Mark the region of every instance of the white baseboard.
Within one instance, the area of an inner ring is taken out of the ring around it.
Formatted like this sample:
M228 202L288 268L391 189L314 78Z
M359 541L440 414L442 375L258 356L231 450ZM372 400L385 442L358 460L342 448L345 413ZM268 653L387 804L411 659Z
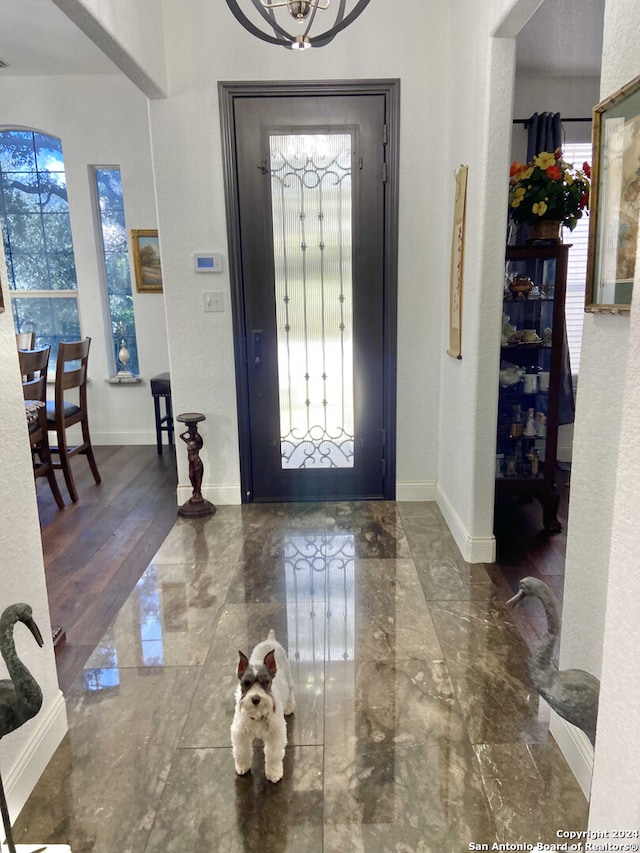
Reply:
M593 767L593 749L589 740L582 731L569 723L551 710L549 729L557 743L587 800L590 800L590 796Z
M21 811L43 772L66 733L68 729L66 706L63 694L60 690L56 698L42 718L38 717L39 723L18 759L4 779L4 786L12 824Z
M241 488L239 484L233 485L216 485L202 486L202 496L215 505L241 505ZM181 505L191 498L193 491L191 485L183 485L177 487L177 496L178 504Z
M435 480L433 481L405 482L396 482L396 501L409 502L436 501L436 490L437 484Z
M436 500L452 535L465 561L471 563L491 563L495 561L496 549L496 544L494 535L486 537L474 537L467 530L448 498L438 484Z

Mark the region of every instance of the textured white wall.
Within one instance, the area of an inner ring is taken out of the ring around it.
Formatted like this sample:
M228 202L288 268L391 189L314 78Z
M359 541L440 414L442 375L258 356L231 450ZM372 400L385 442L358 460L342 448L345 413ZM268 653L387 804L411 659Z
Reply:
M441 355L440 450L438 478L439 500L463 553L470 558L470 548L479 548L478 557L492 560L492 532L496 407L501 287L495 285L502 281L506 216L506 203L514 46L512 40L489 38L508 3L494 3L493 15L473 2L455 3L455 19L465 21L465 26L456 28L450 59L451 96L457 106L450 114L446 198L453 199L452 175L458 163L469 164L464 260L464 287L462 317L462 360ZM446 295L441 316L441 327L446 349L449 322L448 305L449 258L447 254L442 273L442 289ZM442 238L444 246L451 247L451 213Z
M638 782L638 768L640 764L640 683L637 670L640 651L640 626L637 616L637 603L640 599L640 573L638 569L638 555L640 551L640 489L640 385L638 381L638 366L640 362L640 304L637 299L632 307L626 377L623 389L622 440L619 445L612 531L611 563L609 567L602 661L602 681L595 763L592 786L590 825L591 829L634 828L640 826L640 786ZM637 293L640 286L640 276L636 268L635 287Z
M78 285L81 333L92 338L89 372L90 379L89 396L90 424L94 444L154 444L155 440L153 407L148 384L149 377L169 369L163 296L159 294L137 294L132 283L141 376L147 381L140 385L108 385L107 339L103 316L96 238L88 165L120 166L122 175L127 230L157 227L146 99L123 75L98 76L7 77L0 79L0 114L3 126L20 126L34 128L61 138L65 162Z
M54 657L34 482L31 467L31 458L13 324L10 310L0 314L0 383L2 403L0 419L0 493L4 497L0 503L0 613L5 607L18 602L27 602L33 609L34 617L45 640L44 648L39 648L27 628L17 625L14 634L19 656L35 677L43 692L43 705L39 714L14 733L7 735L0 743L0 765L13 815L22 805L30 790L19 794L10 790L26 757L42 735L61 700ZM6 277L3 248L0 240L0 280L6 288ZM57 741L43 749L43 762L48 761ZM3 661L0 665L0 679L8 677ZM8 304L8 294L4 291L4 302Z
M634 302L630 317L591 317L584 348L589 357L588 392L580 402L582 418L579 449L596 453L596 465L590 469L586 458L581 483L577 496L572 489L571 539L568 543L567 566L572 581L581 569L585 588L569 614L582 628L583 641L594 631L604 632L603 646L589 663L600 665L602 683L589 824L591 829L623 829L640 827L640 787L638 772L640 765L640 683L636 669L640 650L640 625L637 615L637 603L640 597L640 575L638 571L640 499L640 389L637 378L640 359L640 269L636 265ZM640 73L640 8L635 0L606 0L601 96L605 98ZM566 634L564 628L561 661L580 661L579 631ZM589 595L592 583L595 594Z
M600 675L616 486L618 472L622 414L626 398L625 379L628 362L629 316L586 314L583 332L580 385L576 406L568 541L567 546L561 661L563 667L576 666ZM640 6L628 0L606 0L601 96L605 97L640 73L640 56L637 47L640 30Z

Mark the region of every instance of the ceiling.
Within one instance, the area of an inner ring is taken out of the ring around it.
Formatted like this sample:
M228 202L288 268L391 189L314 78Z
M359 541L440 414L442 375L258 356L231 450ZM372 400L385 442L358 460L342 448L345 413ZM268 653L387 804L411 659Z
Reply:
M65 15L51 0L0 0L0 59L9 66L0 72L3 76L117 73L117 68ZM602 44L602 28L604 0L545 0L517 38L517 67L520 72L535 75L561 75L566 76L599 75Z
M4 76L88 74L118 73L118 69L67 17L51 0L0 0L0 60L9 66L0 72Z
M516 64L518 73L534 76L600 76L603 24L605 0L545 0L517 37L516 44Z

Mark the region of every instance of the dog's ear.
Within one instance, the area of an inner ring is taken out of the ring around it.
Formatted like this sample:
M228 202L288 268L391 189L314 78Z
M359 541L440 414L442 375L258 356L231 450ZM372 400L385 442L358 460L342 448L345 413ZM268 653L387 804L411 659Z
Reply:
M263 662L272 678L274 678L276 674L277 670L275 658L275 650L270 650L266 655Z
M239 660L237 670L237 676L240 680L247 668L249 664L249 659L239 650Z

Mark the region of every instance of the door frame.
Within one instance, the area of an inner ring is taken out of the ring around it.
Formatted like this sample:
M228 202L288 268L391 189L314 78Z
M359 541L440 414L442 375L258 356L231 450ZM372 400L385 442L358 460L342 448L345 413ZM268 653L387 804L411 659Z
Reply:
M241 490L242 504L253 500L248 373L248 336L244 321L245 313L240 236L239 194L235 142L235 104L238 99L248 98L352 96L381 95L385 97L386 126L385 155L386 175L384 197L384 276L383 419L385 433L386 463L384 482L384 500L395 500L396 468L397 309L399 176L400 79L340 81L277 81L265 82L219 81L218 89L221 126L224 182L235 363Z

